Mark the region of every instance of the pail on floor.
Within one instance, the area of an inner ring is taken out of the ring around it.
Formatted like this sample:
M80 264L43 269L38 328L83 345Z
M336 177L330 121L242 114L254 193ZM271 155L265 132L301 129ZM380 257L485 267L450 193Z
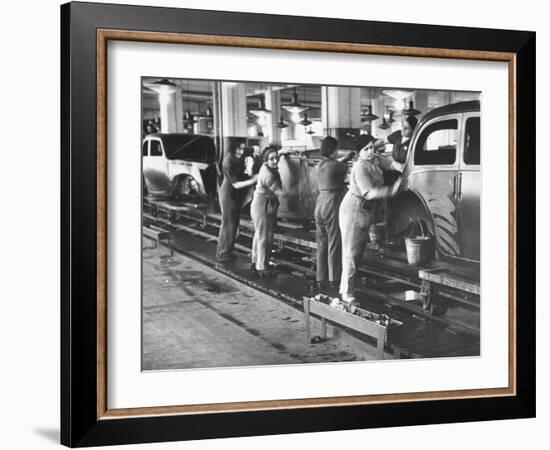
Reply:
M432 253L432 238L429 236L416 236L412 237L406 237L405 242L408 264L417 266L426 264L431 259Z

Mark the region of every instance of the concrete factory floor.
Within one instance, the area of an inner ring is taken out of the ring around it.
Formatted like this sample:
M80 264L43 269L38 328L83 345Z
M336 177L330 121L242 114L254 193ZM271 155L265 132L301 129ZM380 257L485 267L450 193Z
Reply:
M212 269L182 255L160 256L158 249L143 249L143 304L142 315L143 327L142 370L167 370L193 368L261 365L363 360L374 359L374 347L357 339L343 331L328 326L328 340L312 344L306 342L303 313L279 300L259 292L219 273ZM313 335L320 335L320 321L313 320ZM161 255L167 254L167 248L162 248Z

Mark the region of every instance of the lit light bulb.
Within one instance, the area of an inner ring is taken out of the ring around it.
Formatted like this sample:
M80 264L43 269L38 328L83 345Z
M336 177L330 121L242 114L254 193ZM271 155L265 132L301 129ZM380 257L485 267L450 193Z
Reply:
M294 123L298 123L301 119L299 114L298 113L294 113L291 115L291 119Z

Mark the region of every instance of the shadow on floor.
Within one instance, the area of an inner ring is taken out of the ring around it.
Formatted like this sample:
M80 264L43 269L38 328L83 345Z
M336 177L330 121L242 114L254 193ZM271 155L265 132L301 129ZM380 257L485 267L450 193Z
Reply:
M38 435L49 441L53 442L57 444L60 442L60 433L59 429L36 429L35 432Z

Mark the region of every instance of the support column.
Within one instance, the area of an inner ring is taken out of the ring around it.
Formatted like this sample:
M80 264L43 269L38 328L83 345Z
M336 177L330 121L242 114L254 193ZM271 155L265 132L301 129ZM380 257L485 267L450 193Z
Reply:
M175 93L169 94L165 92L158 94L158 99L160 107L161 131L163 133L174 133L178 132L177 106L178 100L181 105L181 87L177 86L175 89Z
M281 145L281 130L276 125L281 115L281 99L280 90L273 91L271 87L269 89L265 91L265 105L266 109L271 110L271 114L267 114L265 118L265 137L268 144Z
M334 87L322 87L322 114L323 126L325 134L336 137L339 141L339 148L353 148L353 141L359 134L361 126L361 93L360 88Z
M428 113L428 95L427 91L416 91L413 97L414 105L415 108L421 112L422 113L416 116L419 120L427 111Z
M246 93L244 83L221 82L221 110L222 131L224 138L237 137L247 137L247 116Z

